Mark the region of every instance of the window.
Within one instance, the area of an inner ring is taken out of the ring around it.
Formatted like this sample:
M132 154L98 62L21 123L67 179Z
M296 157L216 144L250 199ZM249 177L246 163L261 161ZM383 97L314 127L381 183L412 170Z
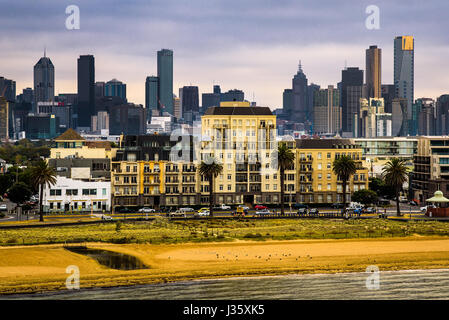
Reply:
M277 190L277 184L274 184L273 186L273 190Z
M89 189L89 194L92 195L97 195L97 189Z
M323 169L322 168L322 164L320 163L318 163L317 168L319 170Z
M322 190L322 185L320 184L318 184L318 189L319 191Z
M228 180L231 180L232 178L231 174L227 174L229 175L227 176Z
M102 194L103 196L107 195L107 189L106 188L102 188Z
M331 190L331 185L329 182L327 185L327 190Z
M320 151L318 154L318 159L322 159L322 154Z
M327 153L327 159L331 159L331 153Z
M228 191L231 191L231 185L228 185L227 187Z
M82 189L82 195L89 195L89 189Z

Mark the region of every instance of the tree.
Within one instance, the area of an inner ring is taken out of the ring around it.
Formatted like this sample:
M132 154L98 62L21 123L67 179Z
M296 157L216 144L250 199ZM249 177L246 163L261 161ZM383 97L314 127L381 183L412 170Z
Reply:
M209 158L205 161L207 162L202 161L198 168L200 174L204 176L209 182L209 205L210 215L212 218L213 214L213 204L214 206L213 191L214 180L223 170L223 166L213 157L207 157Z
M19 206L25 202L29 200L32 194L32 191L29 186L22 182L18 182L11 186L7 191L9 200L15 203Z
M393 199L395 195L394 189L389 185L385 184L385 182L381 179L377 178L373 177L375 178L370 178L369 185L369 190L376 192L378 196L389 199Z
M291 149L289 149L286 143L279 143L277 151L273 160L277 162L280 173L280 181L281 203L281 215L284 215L284 190L285 170L286 170L294 165L295 156Z
M395 192L397 211L397 216L400 216L399 194L403 184L407 181L408 177L408 169L406 165L406 159L393 158L384 165L382 173L385 183L393 187Z
M352 197L353 201L362 203L362 204L366 205L373 204L377 203L378 199L377 193L372 190L365 189L357 191L352 195Z
M334 160L333 165L333 171L339 178L342 182L343 192L343 213L346 209L346 191L347 185L351 175L355 174L357 169L355 161L349 156L343 155Z
M43 222L43 195L44 185L49 187L56 184L56 174L53 168L48 166L48 164L44 160L40 160L36 166L32 168L31 174L31 178L34 186L40 189L39 204L39 209L40 221Z

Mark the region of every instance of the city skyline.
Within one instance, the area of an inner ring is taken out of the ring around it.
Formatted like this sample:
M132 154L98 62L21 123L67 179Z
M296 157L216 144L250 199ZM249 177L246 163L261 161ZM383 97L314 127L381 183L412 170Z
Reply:
M365 50L372 44L382 49L382 84L393 84L393 45L395 36L411 35L416 39L415 65L415 98L424 97L434 98L447 92L445 84L449 80L443 64L449 57L444 40L447 36L434 22L438 18L434 15L447 6L442 1L422 6L416 1L410 1L408 6L393 5L383 1L377 3L380 9L380 30L368 30L365 26L367 1L351 5L348 1L338 2L339 10L331 10L336 4L327 2L328 11L323 11L321 6L304 3L300 4L287 1L275 6L262 2L230 3L226 5L240 8L241 12L228 16L225 4L196 2L192 6L171 2L157 4L158 12L166 14L162 23L152 11L153 5L136 1L125 7L99 9L96 4L80 3L81 30L66 30L64 23L67 16L64 12L67 3L56 4L46 0L38 5L30 4L26 9L12 3L10 13L14 20L0 12L0 16L10 31L4 40L14 37L15 41L6 42L0 56L3 61L14 53L15 61L2 66L3 76L17 82L17 93L27 87L32 87L32 66L42 55L45 47L55 66L55 96L59 93L76 92L76 60L80 55L93 54L96 58L96 81L105 81L116 78L127 84L127 94L129 101L145 105L145 78L156 73L156 52L162 48L172 49L174 53L174 76L173 91L191 84L199 87L199 94L210 92L214 83L226 89L238 88L245 91L250 101L254 95L259 105L274 109L282 106L282 91L290 85L300 59L309 82L324 86L337 84L345 65L365 69ZM112 19L128 20L131 13L135 15L136 23L129 27L124 24L112 24ZM187 19L188 15L205 21L198 25ZM28 22L23 20L34 11L36 20ZM154 34L147 32L151 27L163 23ZM40 23L49 15L55 18L47 23ZM122 32L116 34L116 25L122 26ZM111 42L111 35L120 40ZM94 13L100 16L94 21ZM433 19L425 19L430 13ZM263 16L267 23L261 24ZM315 27L320 21L320 28Z

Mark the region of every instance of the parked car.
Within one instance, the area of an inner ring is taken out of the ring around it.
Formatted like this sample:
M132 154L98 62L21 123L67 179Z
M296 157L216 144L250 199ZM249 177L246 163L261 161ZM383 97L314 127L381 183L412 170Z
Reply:
M308 209L308 205L301 203L296 203L291 206L295 209L299 209L303 208Z
M237 206L243 208L244 211L248 211L250 208L248 206L242 205Z
M186 212L192 212L196 211L194 209L189 207L184 207L186 208L181 208L179 209L180 211L188 213Z
M409 205L413 206L417 206L419 204L415 201L413 200L409 202Z
M7 211L7 205L5 204L0 204L0 211Z
M167 215L167 216L172 217L186 217L186 213L185 211L177 210L175 211L169 212Z
M135 210L127 207L121 207L123 208L119 208L115 211L118 213L131 213L135 212Z
M266 207L265 209L261 209L256 211L255 214L255 215L262 216L272 214L272 212L270 212Z
M102 220L112 220L114 219L110 216L104 215L104 213L101 217Z
M151 208L145 207L142 208L137 211L140 213L154 213L155 211L156 210Z
M376 213L376 209L373 207L369 207L365 209L364 212L369 214Z
M222 204L220 205L215 207L212 209L219 210L230 210L231 208L231 207L224 204Z
M403 196L400 196L399 198L399 202L402 203L407 203L408 201L407 197Z
M302 215L304 215L308 213L307 208L300 208L299 210L298 208L297 214Z
M208 207L204 207L200 209L196 212L200 213L206 211L210 212L208 211L210 211Z
M257 204L259 205L255 205L254 208L256 210L264 210L266 209L267 211L268 207L267 206L261 205Z
M310 208L309 214L313 214L311 215L315 214L318 214L319 212L320 211L316 208L312 208L311 210Z
M210 212L209 209L205 210L201 210L203 209L205 208L203 208L198 211L194 213L194 217L210 216Z
M428 205L420 208L420 211L425 214L426 213L428 208L436 208L436 206L432 204L433 205Z

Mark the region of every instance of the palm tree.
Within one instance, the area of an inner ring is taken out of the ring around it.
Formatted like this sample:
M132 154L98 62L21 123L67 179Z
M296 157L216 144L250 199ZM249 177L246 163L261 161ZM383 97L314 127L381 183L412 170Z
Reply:
M53 168L48 166L44 160L40 160L35 167L31 168L31 179L34 186L35 187L40 190L39 205L39 209L40 221L43 222L43 192L45 184L50 187L56 183L56 174Z
M333 165L333 172L339 177L342 182L343 192L343 213L346 209L346 190L348 182L350 179L351 175L355 174L357 169L355 161L349 156L343 155L334 160Z
M211 157L209 157L206 162L202 161L198 168L200 174L206 177L206 178L209 182L209 205L210 215L212 218L213 214L213 206L214 202L213 195L213 190L214 180L223 170L223 165L218 162L215 158Z
M286 143L281 143L278 145L277 156L277 160L280 173L280 180L281 202L281 215L284 215L284 190L285 170L286 170L294 165L295 156L291 149L288 148Z
M406 159L393 158L384 165L382 173L385 183L393 187L395 191L397 211L397 216L401 215L400 211L399 200L399 193L401 189L403 184L407 181L408 177L408 169L406 166Z

